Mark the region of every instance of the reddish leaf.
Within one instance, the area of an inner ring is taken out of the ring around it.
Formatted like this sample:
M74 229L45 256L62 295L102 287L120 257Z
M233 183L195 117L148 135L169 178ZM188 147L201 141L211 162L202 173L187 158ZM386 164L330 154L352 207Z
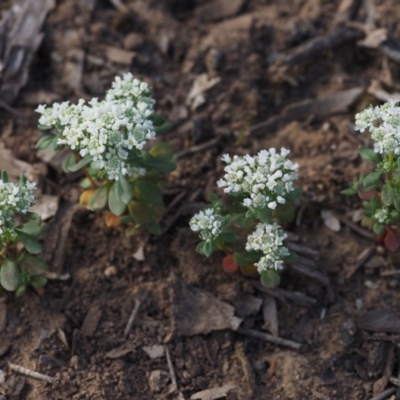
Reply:
M115 228L119 226L121 224L120 220L120 216L115 215L109 211L106 211L104 218L105 222L107 227L111 228Z
M393 252L397 250L400 246L400 239L397 233L388 227L384 238L384 242L385 246L388 250Z
M379 199L379 193L375 190L366 192L358 191L358 195L360 199L364 201L368 201L374 197L378 197Z
M225 272L232 273L237 271L238 270L238 266L234 260L233 256L232 255L229 255L225 256L222 262L222 266Z

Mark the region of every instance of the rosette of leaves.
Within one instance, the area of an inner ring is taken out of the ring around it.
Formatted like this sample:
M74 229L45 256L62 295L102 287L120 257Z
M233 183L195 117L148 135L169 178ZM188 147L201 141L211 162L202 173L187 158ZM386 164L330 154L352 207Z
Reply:
M267 207L262 209L250 210L243 205L243 196L239 194L234 196L229 194L225 194L222 199L218 196L214 194L209 195L209 200L213 208L217 210L224 217L221 232L217 237L199 243L196 250L200 253L208 257L212 255L215 251L223 251L227 254L224 258L222 264L224 270L228 272L234 272L239 269L245 276L255 276L259 275L254 265L264 254L260 251L249 251L245 250L245 246L248 235L259 222L268 223L275 221L279 223L286 223L291 221L295 215L295 208L294 201L298 199L301 195L300 189L296 189L287 196L286 204L279 204L274 211ZM260 278L262 284L266 287L275 287L279 285L280 281L280 276L278 271L271 269L262 272ZM282 261L289 262L296 258L296 253L290 252L288 256L284 257Z
M29 221L17 225L12 221L4 221L4 230L3 235L0 235L0 286L7 291L14 291L18 297L25 293L28 285L38 288L44 287L48 280L42 275L48 268L48 264L36 255L42 250L39 240L44 232L44 228L38 215L31 212L27 212L18 216ZM3 182L7 183L8 179L7 172L2 170L1 177ZM17 248L18 241L22 244L26 252L20 252ZM20 179L20 184L26 184L26 178L22 175Z
M358 195L363 202L364 214L362 221L362 225L370 229L379 236L380 240L388 250L393 251L397 250L400 246L400 237L399 233L400 217L400 157L396 156L392 153L382 156L376 153L371 148L360 147L359 153L362 158L375 164L375 170L367 175L363 174L356 180L350 183L349 187L340 193L347 195Z

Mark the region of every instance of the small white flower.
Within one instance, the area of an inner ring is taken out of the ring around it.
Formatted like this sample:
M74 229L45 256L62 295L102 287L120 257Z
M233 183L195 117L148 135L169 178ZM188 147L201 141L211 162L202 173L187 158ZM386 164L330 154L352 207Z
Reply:
M217 182L218 186L224 188L224 192L233 194L243 194L247 197L243 200L243 205L251 209L264 208L267 204L270 209L276 209L277 203L284 204L289 193L294 190L293 183L297 178L298 164L293 164L287 157L290 151L282 147L279 153L273 147L272 149L260 151L256 156L252 157L248 155L241 157L235 155L232 160L229 155L225 154L222 159L226 164L224 177Z
M155 135L153 124L149 117L154 111L155 101L150 97L151 93L150 87L145 83L133 78L132 74L128 73L120 77L116 77L103 102L94 98L87 103L81 98L77 104L61 103L55 103L47 109L45 105L41 105L35 110L40 114L39 123L45 126L54 128L60 136L57 144L66 145L78 152L83 157L90 155L98 168L105 171L108 179L117 180L120 174L132 177L137 175L137 169L126 168L126 162L121 162L128 158L129 152L134 149L141 150L149 140L154 139ZM107 154L113 154L112 159ZM119 162L115 159L119 157Z
M287 235L277 223L267 224L263 223L259 223L254 231L248 236L246 246L246 251L261 251L263 255L255 265L260 274L267 269L272 269L279 270L283 268L283 263L282 258L289 255L289 250L283 246L283 240L286 239Z
M212 208L208 208L194 215L190 221L190 227L194 232L198 232L201 239L204 240L211 240L216 237L218 237L221 232L221 227L223 222L223 218L216 210Z
M374 141L374 152L381 154L388 154L392 152L398 156L400 153L400 107L397 105L398 101L389 101L381 106L369 107L356 115L355 129L361 132L367 130L371 133L371 137Z

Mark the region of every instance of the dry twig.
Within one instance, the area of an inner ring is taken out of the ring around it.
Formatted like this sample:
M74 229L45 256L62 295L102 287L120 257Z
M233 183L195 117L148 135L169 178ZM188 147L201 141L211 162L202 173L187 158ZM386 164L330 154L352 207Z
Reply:
M135 305L132 311L125 329L123 335L123 339L125 340L128 336L130 332L133 325L135 319L137 315L142 302L142 301L138 299L135 301Z
M59 384L59 380L55 378L36 372L16 364L10 363L8 364L9 368L13 371L25 376L40 380L47 382L51 384Z

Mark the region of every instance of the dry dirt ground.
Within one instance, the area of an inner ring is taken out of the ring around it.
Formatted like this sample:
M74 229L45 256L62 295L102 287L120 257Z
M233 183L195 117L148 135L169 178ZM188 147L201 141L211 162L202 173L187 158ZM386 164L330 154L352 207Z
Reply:
M332 1L314 0L112 0L57 0L43 20L41 42L28 66L27 83L12 100L4 97L0 103L0 142L15 158L35 165L41 192L59 198L57 214L49 219L44 252L55 277L40 294L32 291L19 298L6 294L0 301L0 399L230 399L314 400L400 398L396 385L400 367L399 347L400 321L396 316L400 311L398 256L387 254L358 224L360 200L341 196L340 191L363 170L372 167L358 158L358 145L369 143L368 137L354 132L354 114L370 103L378 103L400 92L400 7L397 0ZM153 85L158 111L175 125L165 138L176 150L179 165L165 183L165 203L175 202L162 222L166 233L158 238L142 233L128 238L122 229L110 230L104 225L102 216L77 207L80 177L62 174L58 160L41 157L33 147L40 136L34 111L38 104L102 96L115 76L129 71ZM303 191L295 221L286 227L303 256L303 264L286 268L279 290L261 291L256 279L222 272L220 254L206 260L195 252L197 238L188 228L189 217L205 203L208 193L215 191L222 169L221 154L251 154L271 146L290 148L292 160L301 164L299 185ZM252 337L243 328L272 334L302 345L299 351ZM15 373L10 362L57 379L53 384ZM2 1L0 15L3 19L16 1ZM131 330L123 335L133 310L137 311ZM240 333L232 327L242 318Z

